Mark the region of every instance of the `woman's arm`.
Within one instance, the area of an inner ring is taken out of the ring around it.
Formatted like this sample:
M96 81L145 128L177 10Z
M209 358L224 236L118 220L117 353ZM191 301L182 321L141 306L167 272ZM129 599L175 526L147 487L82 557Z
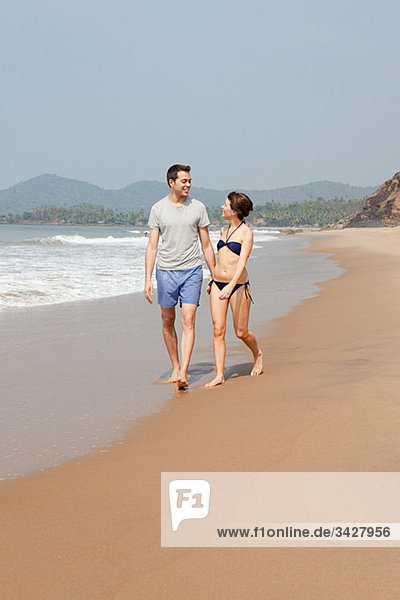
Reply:
M229 284L224 287L219 297L220 299L224 299L229 298L230 294L232 293L233 289L238 282L245 268L247 261L252 249L254 236L252 231L248 228L244 235L242 243L241 252L239 258L233 277L229 283Z

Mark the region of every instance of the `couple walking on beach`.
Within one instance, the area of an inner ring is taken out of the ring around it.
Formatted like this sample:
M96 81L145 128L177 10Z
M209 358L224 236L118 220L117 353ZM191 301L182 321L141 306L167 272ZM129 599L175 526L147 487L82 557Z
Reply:
M248 330L248 324L251 299L246 263L253 246L253 233L243 220L253 208L250 198L243 193L231 192L222 206L222 215L230 224L221 229L221 238L217 245L218 259L216 263L208 231L209 221L205 206L199 201L188 197L191 186L190 166L177 164L168 168L167 177L170 193L152 206L148 224L150 230L145 262L145 297L152 305L153 287L151 278L156 259L160 234L162 243L159 253L156 272L158 304L160 305L163 337L172 363L172 374L168 381L176 384L180 390L189 386L187 374L195 338L195 318L200 296L203 277L199 240L203 254L211 275L207 287L210 300L214 334L213 342L216 370L216 376L205 387L213 387L224 383L224 368L226 349L225 338L227 311L231 307L236 335L246 344L253 354L254 365L250 375L260 375L262 371L262 354L253 333ZM179 361L178 340L175 328L175 309L179 299L180 304L182 330Z

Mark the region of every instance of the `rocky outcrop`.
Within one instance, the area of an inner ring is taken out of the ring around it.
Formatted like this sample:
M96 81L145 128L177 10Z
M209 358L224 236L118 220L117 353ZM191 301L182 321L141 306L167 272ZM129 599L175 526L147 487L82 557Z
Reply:
M329 228L334 229L340 229L352 227L369 227L400 226L400 171L394 175L394 176L379 187L371 196L367 198L364 206L362 210L354 215L345 218Z

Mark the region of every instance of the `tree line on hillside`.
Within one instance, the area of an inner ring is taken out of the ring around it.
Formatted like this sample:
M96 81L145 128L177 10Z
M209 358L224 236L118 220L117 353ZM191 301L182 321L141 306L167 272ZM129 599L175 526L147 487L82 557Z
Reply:
M358 212L364 204L364 200L355 198L350 199L336 198L329 200L319 199L300 202L293 202L286 205L274 202L269 202L264 205L257 205L247 219L248 223L257 226L321 226L334 223L347 216ZM123 212L110 208L106 208L96 205L86 203L70 207L45 206L18 214L0 214L0 223L11 224L55 224L78 225L125 225L143 227L147 225L148 216L142 208L139 212ZM218 226L223 223L220 206L207 209L212 225Z
M138 212L133 212L126 213L110 208L106 208L93 204L85 203L71 207L61 206L45 206L37 208L31 211L26 211L21 214L14 214L0 215L0 223L25 224L55 224L78 225L118 225L145 226L149 217L144 213L143 209Z
M363 206L366 199L351 198L353 199L334 198L330 200L325 200L320 197L315 200L308 200L300 202L293 202L286 205L274 202L268 202L263 205L257 205L247 219L248 222L258 226L279 226L284 227L308 225L317 226L322 226L334 223L349 215L356 214ZM221 208L207 209L211 220L221 221L220 216Z

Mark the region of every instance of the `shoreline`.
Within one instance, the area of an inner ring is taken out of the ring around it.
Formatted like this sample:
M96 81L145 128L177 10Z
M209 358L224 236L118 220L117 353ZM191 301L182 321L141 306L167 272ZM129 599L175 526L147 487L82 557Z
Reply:
M295 597L299 599L393 598L400 579L396 548L292 549L177 549L160 547L160 472L231 471L397 471L400 463L398 432L400 426L397 363L400 347L398 302L400 283L394 275L400 265L400 228L388 230L335 231L314 242L310 252L327 252L347 269L341 277L319 284L321 291L275 322L274 331L259 341L265 355L265 374L255 379L240 373L218 388L176 394L167 408L145 419L120 443L111 446L106 453L81 457L58 467L1 484L4 582L10 598L66 599L82 597L93 599L164 598L236 598Z

